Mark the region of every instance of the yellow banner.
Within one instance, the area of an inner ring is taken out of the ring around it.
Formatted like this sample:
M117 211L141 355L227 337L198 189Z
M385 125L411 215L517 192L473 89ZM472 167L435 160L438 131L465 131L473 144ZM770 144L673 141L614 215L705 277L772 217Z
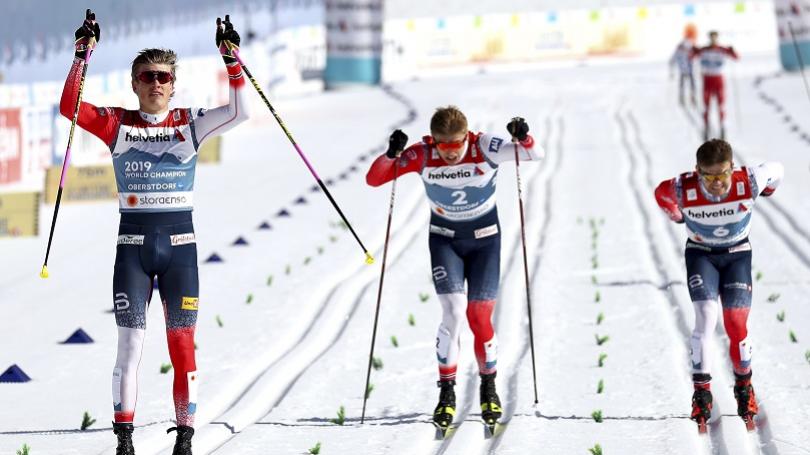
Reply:
M220 163L221 136L216 136L216 137L206 140L198 150L198 163Z
M90 166L72 167L68 169L65 185L61 199L62 203L69 202L106 200L111 199L117 199L117 189L113 167L109 165ZM45 204L54 204L57 196L61 174L61 166L55 166L47 169L45 185Z
M36 192L28 193L14 193L0 194L0 237L15 236L37 236L38 232L40 199L40 193Z

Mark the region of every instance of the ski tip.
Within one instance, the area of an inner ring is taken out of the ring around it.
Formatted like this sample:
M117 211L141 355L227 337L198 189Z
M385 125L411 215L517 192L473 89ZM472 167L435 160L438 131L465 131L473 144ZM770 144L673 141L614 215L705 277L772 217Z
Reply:
M433 422L434 427L436 428L435 437L436 440L443 440L449 438L453 434L454 428L449 422L445 425L437 423L438 422Z
M492 423L492 424L485 422L485 439L489 439L492 438L497 437L502 433L503 429L503 425L498 422Z
M752 416L744 419L747 431L750 433L754 432L756 429L756 424Z
M48 270L46 265L43 265L43 266L39 275L42 279L47 279L49 276Z
M367 258L365 260L366 264L370 265L374 264L375 261L372 255L366 251L365 253L366 257Z
M703 435L707 434L707 423L705 419L701 418L700 418L696 420L696 421L698 429L698 434Z

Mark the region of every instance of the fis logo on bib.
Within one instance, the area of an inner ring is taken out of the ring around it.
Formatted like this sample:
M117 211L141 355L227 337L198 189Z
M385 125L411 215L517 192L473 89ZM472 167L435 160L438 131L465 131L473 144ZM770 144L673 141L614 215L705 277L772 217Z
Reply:
M198 310L198 297L182 297L181 310L189 310L194 311Z
M503 139L497 137L493 137L489 145L489 151L495 153L499 151L500 146L503 142Z

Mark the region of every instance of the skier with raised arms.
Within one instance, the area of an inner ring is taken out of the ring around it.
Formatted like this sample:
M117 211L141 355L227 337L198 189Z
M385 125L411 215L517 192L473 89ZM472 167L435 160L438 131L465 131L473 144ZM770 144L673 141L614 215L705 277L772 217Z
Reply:
M439 375L439 401L433 415L434 424L445 434L455 416L456 400L454 392L462 326L466 319L474 335L474 349L480 375L480 402L483 421L492 427L503 412L496 390L497 340L492 323L492 314L499 288L501 235L496 204L495 190L498 167L503 162L515 160L516 148L521 161L537 160L542 157L542 150L537 149L525 120L516 116L506 126L512 140L493 134L468 131L467 118L457 107L450 106L437 109L430 122L430 135L405 149L409 137L399 129L390 135L388 151L371 165L366 178L369 185L376 187L407 173L418 173L422 178L431 208L429 243L433 281L442 309L442 320L438 330L436 345Z
M157 280L166 321L168 348L174 372L173 394L177 426L167 430L177 432L173 455L190 455L199 379L195 361L194 338L199 300L199 291L196 242L192 220L194 176L198 150L205 141L229 130L247 118L243 96L244 76L235 56L241 41L227 16L223 23L218 17L215 39L229 75L229 104L209 110L196 108L168 108L175 89L177 57L173 51L164 49L144 49L138 53L131 65L131 86L139 101L139 110L128 110L118 107L97 107L87 102L80 103L77 124L103 141L110 149L119 194L120 220L113 280L113 297L115 317L118 328L118 351L112 378L114 417L113 430L117 437L117 455L135 454L132 439L137 390L137 371L144 341L147 309L152 296L153 280ZM100 26L91 10L87 10L86 20L75 33L75 58L65 84L60 106L61 114L72 119L79 94L82 70L100 38Z
M688 236L685 248L685 258L688 288L695 311L695 326L690 340L693 383L694 387L691 418L696 421L700 432L704 433L712 410L710 337L718 318L718 297L722 304L723 320L730 343L729 350L735 378L734 393L738 406L737 411L751 431L758 408L752 383L752 344L747 332L747 321L752 301L752 287L751 268L752 248L748 239L754 204L759 196L771 196L782 180L784 169L779 162L766 162L753 167L734 168L732 148L726 141L715 139L703 143L697 150L695 170L663 182L655 189L655 197L659 206L675 223L685 223Z

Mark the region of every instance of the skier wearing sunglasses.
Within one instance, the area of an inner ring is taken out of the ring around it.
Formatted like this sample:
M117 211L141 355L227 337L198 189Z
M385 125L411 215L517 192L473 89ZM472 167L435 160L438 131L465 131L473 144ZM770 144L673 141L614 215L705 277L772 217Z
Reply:
M718 320L718 297L722 304L723 322L730 342L729 351L735 377L734 395L738 405L737 411L750 431L754 429L754 417L759 411L751 381L752 375L751 363L752 347L747 334L747 322L752 300L752 283L751 270L752 248L748 240L751 218L757 196L771 196L780 183L784 173L782 163L766 162L753 167L734 168L732 146L719 138L703 143L696 152L697 163L694 172L683 173L678 177L664 181L654 190L657 203L673 222L686 224L688 238L685 248L685 258L688 288L695 311L695 325L690 342L694 390L691 418L697 422L699 432L704 433L712 410L711 377L711 334Z
M367 184L376 187L407 173L419 173L424 183L431 208L429 244L434 285L443 313L436 344L438 362L440 397L433 416L434 424L445 434L453 420L456 404L454 392L462 326L466 319L474 335L474 349L481 378L480 397L483 421L493 427L502 412L495 386L497 341L491 318L499 288L500 270L500 230L496 205L495 188L499 163L515 160L515 148L521 160L539 160L543 154L529 134L529 126L523 118L515 117L506 125L511 139L492 134L468 131L467 119L455 105L436 109L430 124L431 135L405 149L409 137L399 129L390 135L388 151L372 164L367 174Z
M229 74L229 104L209 110L197 108L168 108L175 87L177 56L173 51L164 49L143 49L133 61L131 86L139 101L139 110L128 110L118 107L97 107L83 100L79 106L77 124L103 141L110 149L119 195L120 221L113 280L113 301L118 334L118 351L112 378L114 417L113 429L118 438L117 455L134 455L132 439L137 389L137 372L145 335L146 314L156 279L166 319L168 348L174 372L173 393L177 426L168 430L177 432L173 455L190 455L199 379L195 365L194 337L199 299L196 240L192 221L194 176L198 150L205 141L229 130L247 118L243 96L244 76L235 56L240 40L227 15L224 23L217 17L216 42ZM79 94L83 68L87 64L101 36L101 30L94 14L88 9L83 24L75 33L75 58L65 84L60 106L61 115L72 119Z

